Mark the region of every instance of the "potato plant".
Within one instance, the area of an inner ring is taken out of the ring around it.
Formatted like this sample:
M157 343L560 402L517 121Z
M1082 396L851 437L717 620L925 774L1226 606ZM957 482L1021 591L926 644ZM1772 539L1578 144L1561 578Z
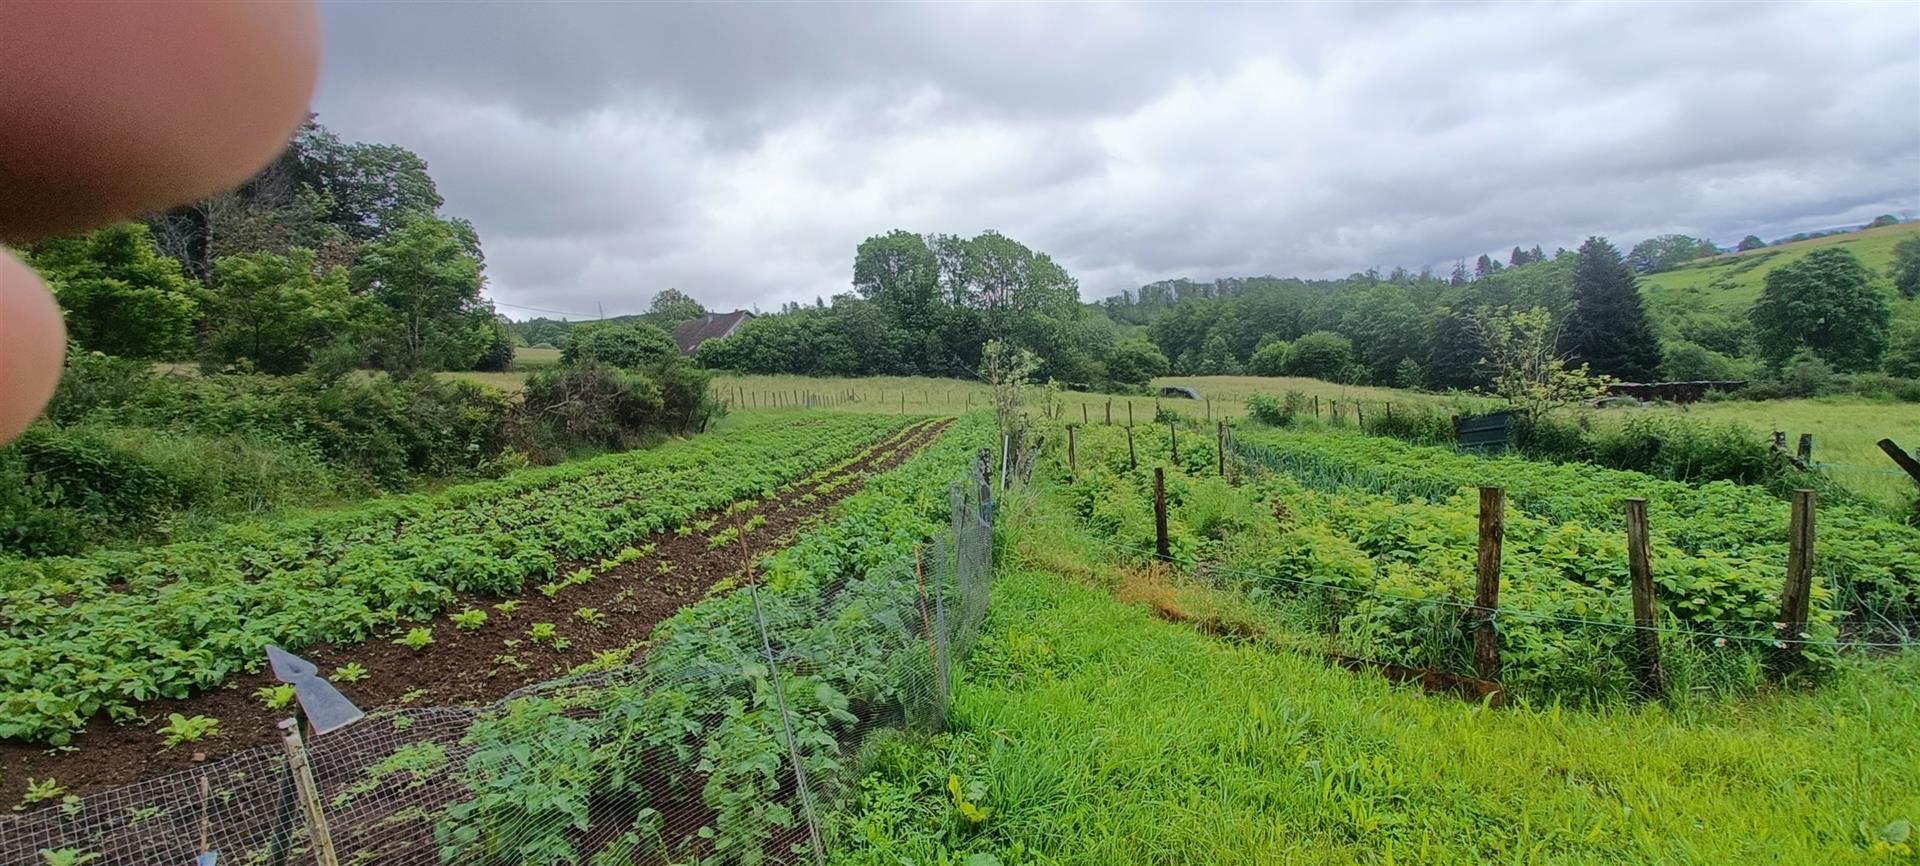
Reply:
M648 450L610 455L432 493L393 497L310 518L231 526L201 540L139 550L0 562L0 737L62 744L98 713L125 720L139 700L186 697L256 665L269 642L294 651L316 642L357 644L400 622L436 614L451 605L457 592L515 595L530 581L551 581L562 558L588 558L624 550L645 535L679 527L696 514L798 479L861 451L869 442L903 425L906 420L888 416L823 414L791 422L749 425Z

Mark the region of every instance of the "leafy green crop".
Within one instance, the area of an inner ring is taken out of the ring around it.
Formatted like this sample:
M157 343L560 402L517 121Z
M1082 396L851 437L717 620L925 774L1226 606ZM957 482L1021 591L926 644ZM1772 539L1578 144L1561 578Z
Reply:
M439 832L444 857L572 863L583 855L568 848L565 818L550 817L532 834L523 829L535 815L583 815L590 799L600 795L644 801L664 772L671 787L695 790L713 817L700 831L719 862L759 862L776 833L798 821L791 799L793 769L774 685L784 697L799 757L813 787L828 791L844 779L849 729L859 721L855 706L897 714L915 682L928 679L927 645L909 622L919 591L911 565L914 547L943 528L950 512L946 484L963 476L975 449L989 441L993 419L983 414L963 419L920 454L841 502L833 519L760 563L762 613L781 648L778 674L766 664L752 598L742 589L685 608L655 629L643 673L580 691L515 700L495 719L517 729L513 737L476 736L465 780L469 795L449 810ZM591 750L584 759L571 744L547 764L519 761L529 741L577 744L580 724L591 725ZM657 814L643 807L632 834L645 835ZM575 784L583 759L592 785Z
M1370 469L1358 457L1338 475L1327 468L1346 445L1386 466L1363 437L1242 434L1263 444L1273 435L1331 455L1280 474L1248 459L1239 487L1218 479L1211 442L1182 443L1183 466L1166 475L1171 549L1174 557L1219 581L1241 587L1301 632L1337 636L1337 649L1355 657L1474 674L1468 615L1472 602L1479 525L1472 488L1437 486L1398 498L1365 484L1339 483ZM1498 628L1502 643L1502 681L1511 693L1601 702L1629 693L1634 682L1631 600L1624 533L1574 520L1559 521L1522 506L1507 513ZM1675 534L1655 534L1651 560L1661 602L1668 673L1673 689L1749 692L1757 685L1762 662L1782 637L1775 626L1784 567L1741 545L1730 550L1688 549ZM1140 562L1150 555L1154 541L1150 473L1144 468L1129 472L1123 438L1106 431L1089 431L1080 444L1084 470L1069 494L1085 525ZM1835 617L1826 588L1817 583L1804 653L1817 671L1831 664ZM1155 460L1166 451L1166 431L1136 432L1136 449ZM1565 467L1502 460L1511 478L1537 467L1559 475ZM1578 508L1579 488L1569 479L1561 508Z
M1506 488L1511 508L1559 522L1624 532L1623 500L1628 497L1647 498L1652 535L1685 552L1732 557L1744 567L1784 579L1789 506L1761 488L1721 481L1696 485L1577 464L1540 463L1515 457L1484 458L1437 447L1412 445L1386 438L1262 429L1235 432L1243 460L1294 476L1307 486L1326 491L1364 489L1396 496L1442 500L1468 487L1492 483ZM1822 503L1816 511L1815 567L1843 609L1866 611L1895 620L1920 619L1920 530L1895 522L1867 508L1843 503Z
M641 537L680 526L700 512L791 482L856 452L906 420L885 415L825 414L752 424L647 450L623 453L427 494L380 499L363 507L306 519L228 527L205 540L132 551L0 563L0 737L63 743L98 712L126 719L137 701L181 697L219 684L235 671L257 669L269 642L294 651L318 641L352 645L407 620L417 620L447 608L459 592L514 595L531 579L550 580L562 558L582 559L625 549Z
M167 724L159 728L165 748L173 748L184 743L196 742L207 737L217 735L219 730L219 723L217 719L202 715L188 717L178 713L171 713Z

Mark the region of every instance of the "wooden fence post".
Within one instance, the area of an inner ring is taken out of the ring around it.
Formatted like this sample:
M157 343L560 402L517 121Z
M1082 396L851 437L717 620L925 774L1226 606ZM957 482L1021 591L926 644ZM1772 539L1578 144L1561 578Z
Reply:
M1173 463L1179 464L1179 457L1177 437L1177 428L1173 422L1169 421L1171 457Z
M1633 615L1636 629L1639 687L1642 697L1651 699L1664 696L1666 692L1664 673L1660 656L1656 591L1651 572L1647 499L1631 498L1626 501L1627 534Z
M317 866L338 866L338 858L332 842L317 785L314 779L303 743L298 720L290 718L278 722L288 760L288 770L293 779L299 804L307 824Z
M1798 489L1792 493L1789 538L1789 558L1786 579L1781 598L1781 612L1775 644L1777 661L1776 670L1783 675L1799 670L1804 664L1804 658L1799 646L1804 642L1810 607L1810 592L1813 564L1815 493L1809 489Z
M1797 445L1797 457L1811 468L1812 463L1813 437L1811 433L1801 433Z
M1083 425L1088 422L1088 410L1087 405L1083 401L1082 405L1083 421Z
M1226 443L1226 431L1224 420L1217 422L1217 444L1219 476L1225 480L1227 476Z
M1128 425L1125 429L1126 431L1129 460L1129 469L1133 470L1137 469L1137 461L1132 426Z
M1314 395L1312 399L1313 411L1316 418L1319 418L1321 413L1319 399L1318 395Z
M1877 444L1898 466L1912 477L1916 484L1920 484L1920 460L1904 451L1899 445L1889 438L1883 438Z
M1494 619L1497 608L1504 524L1504 488L1484 486L1480 488L1479 536L1474 613L1478 621L1474 637L1476 673L1484 680L1497 680L1500 673L1499 645Z
M1211 416L1211 400L1210 397L1204 398L1206 405L1206 419L1209 423L1213 420Z
M1364 413L1362 401L1356 400L1354 404L1356 422L1356 426L1364 430Z
M1133 406L1130 399L1126 402L1127 408L1127 424L1130 428L1134 423Z
M1773 446L1775 450L1785 452L1787 447L1786 432L1777 430L1772 432L1773 438Z
M1110 398L1105 401L1105 423L1108 427L1112 425L1112 412L1111 410L1112 402Z
M1156 544L1156 555L1162 562L1171 560L1170 553L1164 484L1164 469L1157 467L1154 470L1154 497Z
M1077 480L1077 428L1070 425L1067 427L1070 476L1073 480Z

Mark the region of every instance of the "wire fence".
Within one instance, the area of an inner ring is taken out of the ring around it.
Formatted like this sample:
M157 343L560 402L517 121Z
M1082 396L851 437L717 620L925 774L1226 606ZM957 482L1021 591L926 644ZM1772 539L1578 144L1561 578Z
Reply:
M821 813L856 777L863 745L883 729L943 729L956 664L971 650L985 617L994 578L991 486L979 479L951 487L949 526L907 559L861 569L816 583L747 586L688 609L659 627L643 660L525 687L487 706L384 707L337 731L234 754L199 767L48 805L23 815L0 817L0 863L9 866L118 866L122 864L464 864L824 863Z

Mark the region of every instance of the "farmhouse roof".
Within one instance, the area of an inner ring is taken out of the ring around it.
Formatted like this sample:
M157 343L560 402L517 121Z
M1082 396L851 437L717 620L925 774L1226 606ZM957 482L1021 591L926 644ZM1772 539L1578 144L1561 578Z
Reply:
M683 354L693 355L702 343L711 339L720 339L730 336L744 322L754 317L750 311L738 310L719 314L710 313L682 323L674 328L671 337Z

